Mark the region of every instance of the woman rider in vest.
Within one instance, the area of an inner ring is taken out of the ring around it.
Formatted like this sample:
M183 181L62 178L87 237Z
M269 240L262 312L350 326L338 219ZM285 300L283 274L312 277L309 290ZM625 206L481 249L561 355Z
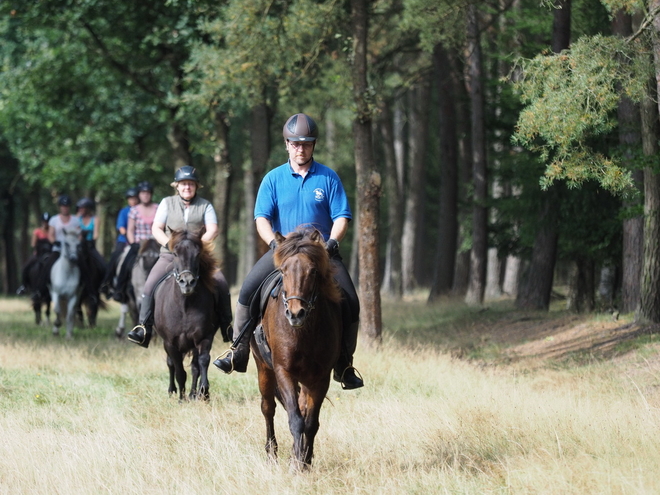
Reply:
M357 294L348 272L339 253L339 244L348 229L348 224L352 217L347 197L339 176L331 169L313 160L313 153L319 131L313 119L304 114L295 114L288 119L283 128L283 137L289 157L288 162L272 170L264 177L258 192L254 213L257 230L262 240L272 248L255 265L247 276L242 285L236 309L234 347L214 361L215 365L226 373L246 371L249 358L249 342L257 322L249 314L250 301L264 279L274 270L273 255L275 230L287 235L301 225L315 226L324 236L328 252L336 271L335 277L342 290L342 311L343 329L340 356L335 366L333 378L342 384L343 389L355 389L363 386L363 381L353 366L353 354L356 348L360 308Z
M197 195L197 190L201 187L195 167L185 166L177 170L171 186L175 188L177 194L163 199L159 205L152 226L152 232L155 239L162 246L159 258L148 276L143 292L138 325L126 336L129 340L143 347L148 347L152 335L153 319L153 292L157 284L170 270L173 259L173 255L167 247L172 232L177 230L200 231L204 226L206 230L201 239L205 242L211 241L218 235L217 216L212 204ZM215 272L216 287L215 302L222 332L231 338L231 303L228 285L221 271Z

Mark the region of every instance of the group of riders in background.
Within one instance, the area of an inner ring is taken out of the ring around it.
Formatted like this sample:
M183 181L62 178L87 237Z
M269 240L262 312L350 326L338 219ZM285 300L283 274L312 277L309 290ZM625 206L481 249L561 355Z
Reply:
M169 243L175 231L197 231L203 242L211 241L218 235L217 216L212 204L196 194L202 186L196 168L185 166L176 171L172 186L175 193L157 204L153 202L153 185L145 180L125 192L127 205L118 213L116 225L116 245L107 263L94 246L99 234L98 220L94 214L95 204L91 198L81 198L74 206L70 195L61 195L58 199L58 214L51 216L44 212L39 227L34 230L31 241L32 255L24 266L19 294L32 294L33 303L49 301L51 270L60 256L66 238L74 232L79 236L77 263L80 273L78 312L82 302L104 307L100 295L126 305L131 286L131 274L142 245L147 241L157 242L158 258L139 293L134 295L139 313L135 327L128 334L128 340L143 347L148 347L154 324L154 294L158 286L172 273L173 257ZM245 371L249 354L249 343L257 322L248 309L251 300L268 274L274 271L273 252L276 246L275 236L279 233L286 235L301 225L311 225L321 233L343 297L341 308L343 329L341 350L334 377L347 389L359 388L364 384L352 365L359 319L359 303L356 291L339 254L339 243L345 235L351 216L347 198L340 179L333 170L313 160L313 153L319 131L314 121L306 114L296 114L289 118L283 127L283 137L289 157L286 163L268 173L262 182L255 207L255 220L258 233L271 249L261 258L247 277L241 289L233 329L230 294L226 280L220 270L214 272L216 321L226 341L235 340L230 350L213 363L225 373Z
M126 303L126 287L130 273L130 268L135 260L140 241L152 238L151 227L157 205L152 202L153 187L148 181L138 183L137 187L129 188L125 193L127 204L119 213L116 224L117 238L115 247L108 263L95 247L99 234L99 222L94 213L95 201L84 196L75 205L75 215L72 211L73 202L70 196L65 194L58 196L58 213L52 216L47 212L42 213L40 225L32 231L31 242L32 254L23 267L22 274L22 284L16 292L20 295L30 293L32 298L44 301L49 299L50 272L60 255L62 243L67 233L76 232L80 239L80 256L77 257L81 278L82 301L87 299L102 304L99 297L101 293L122 303ZM100 285L91 278L90 273L102 273Z

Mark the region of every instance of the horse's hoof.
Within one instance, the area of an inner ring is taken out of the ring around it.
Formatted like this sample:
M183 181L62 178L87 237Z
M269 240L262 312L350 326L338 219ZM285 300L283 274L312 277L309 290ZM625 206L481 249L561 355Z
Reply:
M115 332L116 337L121 339L122 338L124 334L125 328L116 327Z
M55 328L53 328L52 332L53 336L59 336L59 329Z

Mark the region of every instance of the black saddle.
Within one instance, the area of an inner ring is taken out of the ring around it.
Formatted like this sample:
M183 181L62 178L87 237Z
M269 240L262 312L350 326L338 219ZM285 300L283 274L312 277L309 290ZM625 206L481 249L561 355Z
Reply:
M277 299L282 285L282 275L278 270L274 270L265 279L253 295L249 307L250 315L253 320L260 321L264 313L269 300L273 299ZM260 322L256 327L254 333L254 338L261 355L266 362L268 366L272 368L272 354L262 327Z

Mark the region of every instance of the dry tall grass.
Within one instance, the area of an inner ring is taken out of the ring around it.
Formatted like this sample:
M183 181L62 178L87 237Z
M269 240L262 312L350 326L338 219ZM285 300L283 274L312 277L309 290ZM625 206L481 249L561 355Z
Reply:
M84 338L85 329L71 342L47 336L48 329L31 330L27 305L16 308L6 301L0 303L0 493L98 493L143 494L158 493L299 494L502 493L577 494L660 493L660 480L656 473L660 464L658 399L651 392L660 378L657 361L639 357L634 375L622 363L603 361L579 368L522 370L512 366L482 366L455 359L435 348L418 345L399 346L390 337L379 351L361 346L355 359L367 385L358 391L344 391L334 382L323 410L313 469L301 475L288 472L291 439L282 407L278 409L276 424L280 446L280 463L268 464L264 450L265 434L253 363L247 374L227 376L211 369L211 403L179 403L168 396L165 354L158 342L147 350L112 339L112 319L103 317L104 331ZM405 312L388 302L385 325L394 325Z

